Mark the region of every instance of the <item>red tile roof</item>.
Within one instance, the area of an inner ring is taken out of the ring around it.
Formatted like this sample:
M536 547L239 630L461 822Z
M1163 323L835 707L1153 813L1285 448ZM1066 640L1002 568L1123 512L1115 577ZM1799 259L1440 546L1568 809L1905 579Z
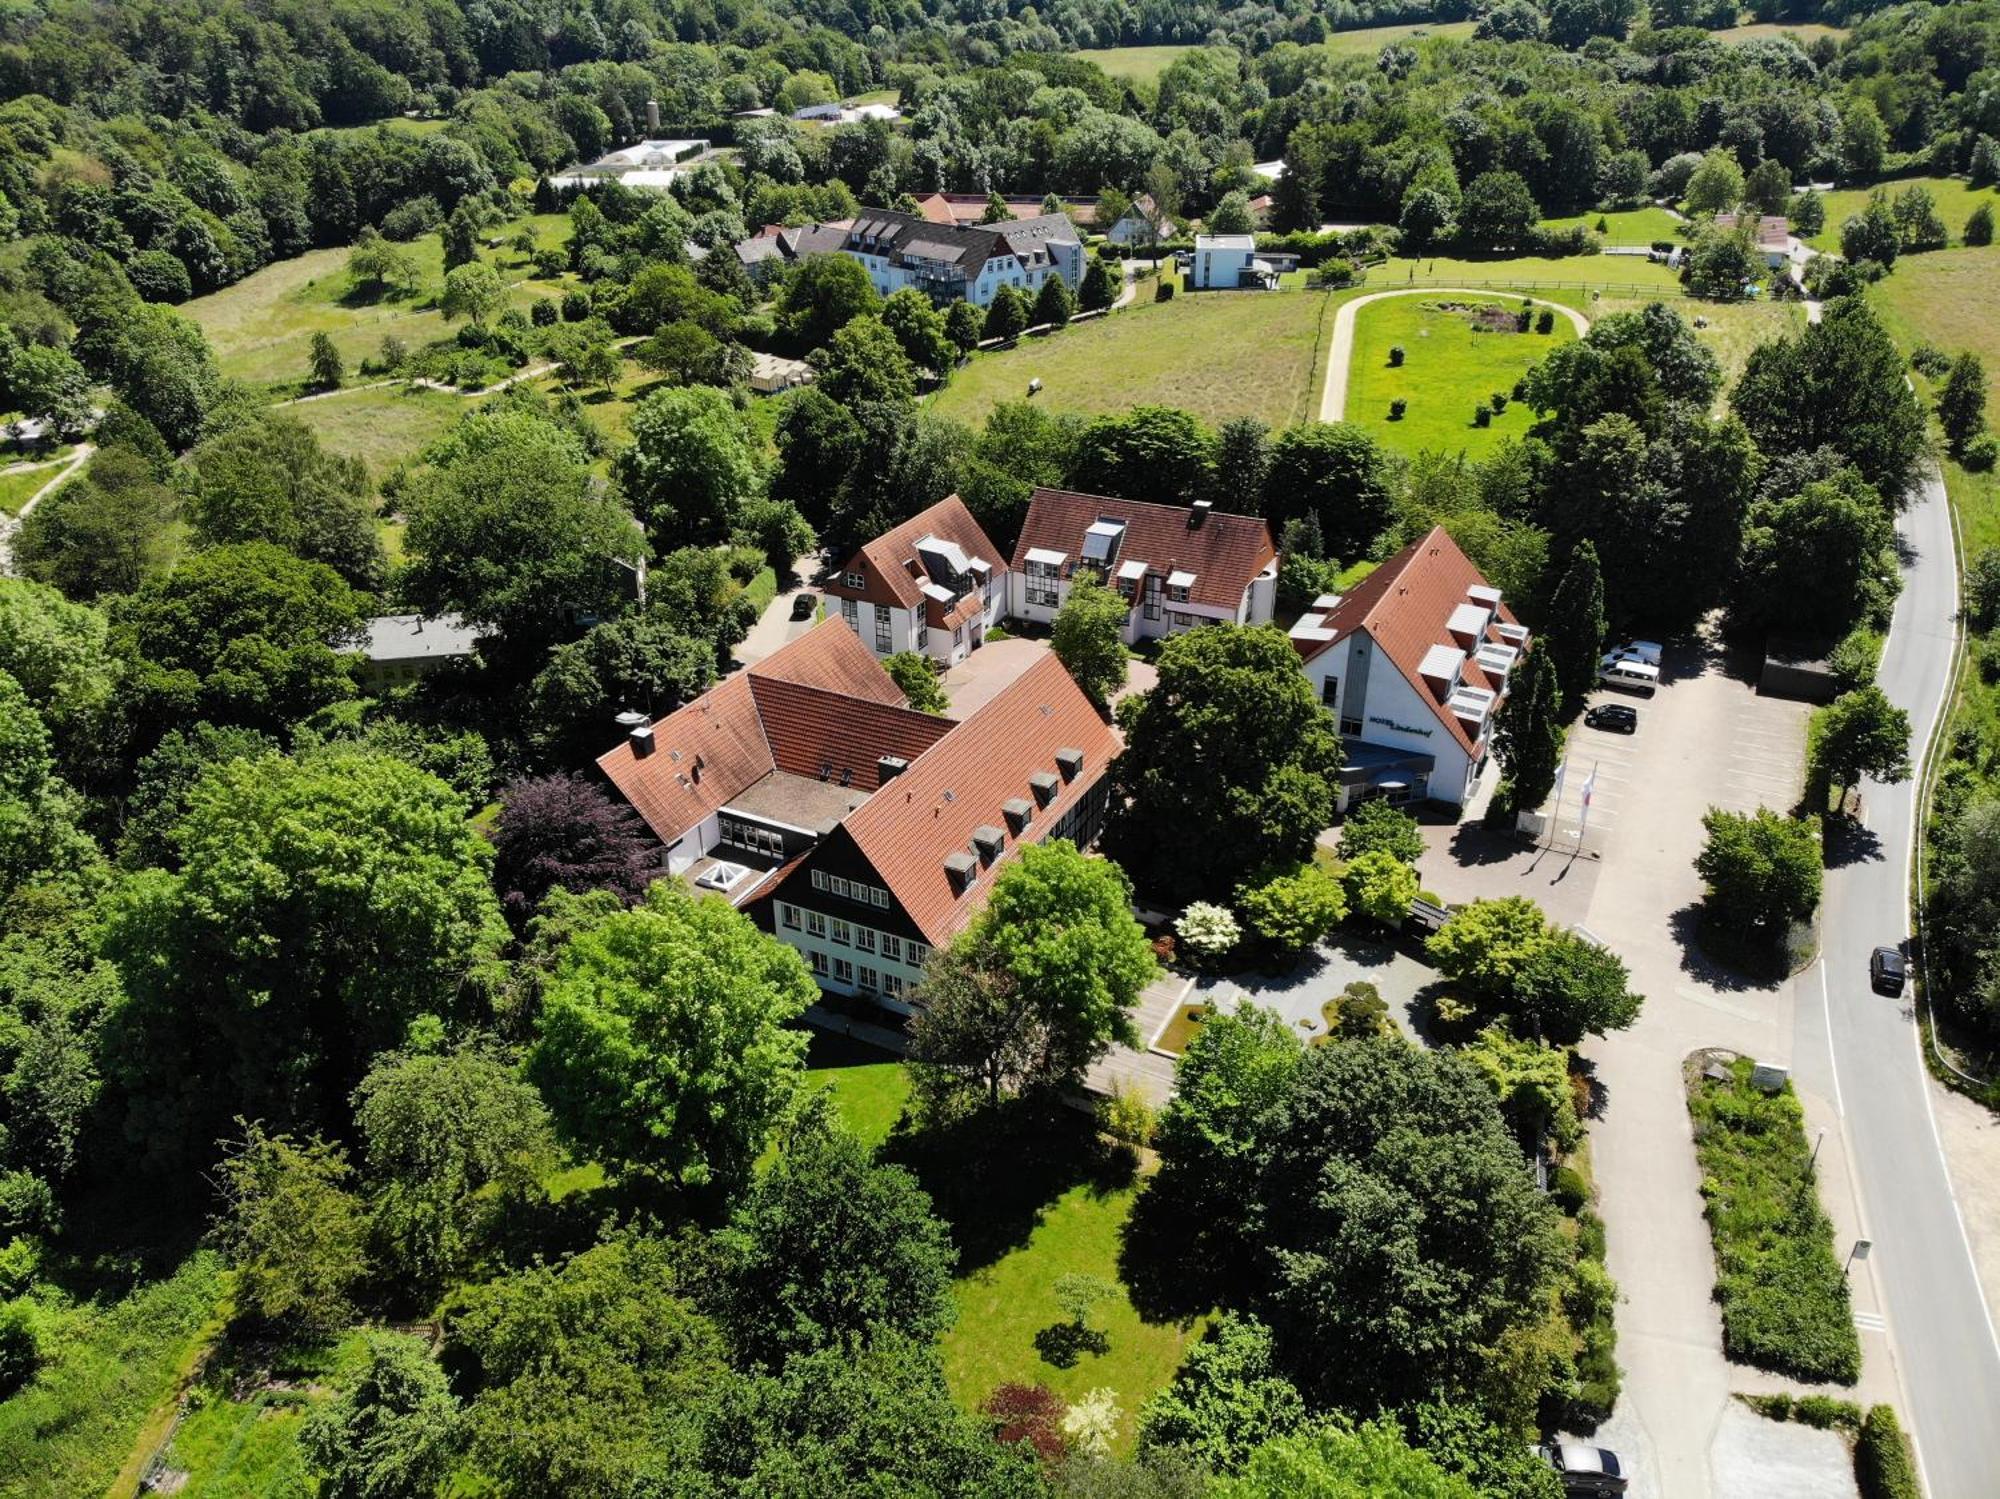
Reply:
M1460 719L1444 706L1444 697L1419 669L1432 645L1461 646L1446 627L1455 607L1468 601L1468 588L1490 584L1441 525L1376 568L1323 618L1322 628L1333 633L1325 640L1299 643L1306 660L1357 630L1366 630L1462 747L1473 753L1477 744ZM1501 692L1505 683L1490 678L1468 654L1459 679L1465 685ZM1516 623L1513 613L1502 602L1495 623ZM1490 625L1483 638L1498 643L1503 637Z
M900 706L906 699L854 632L838 620L830 617L768 657L748 668L750 677L780 680L874 702Z
M1035 807L1024 840L1037 843L1104 776L1119 747L1115 736L1054 655L1043 655L1002 692L961 723L869 801L846 818L842 826L911 919L933 945L947 941L981 904L994 872L985 866L966 893L958 893L942 862L954 852L971 850L973 830L988 825L1008 830L1002 803L1021 797ZM1058 773L1055 752L1065 747L1082 751L1082 770L1073 780L1060 781L1056 798L1047 807L1035 804L1028 778L1038 772ZM1012 857L1020 842L1009 829L1003 860Z
M778 770L804 777L825 776L842 784L874 789L878 784L878 759L885 755L914 761L954 727L952 720L900 706L892 706L783 681L752 676L751 692Z
M864 545L840 567L824 588L831 596L912 609L925 600L920 586L927 576L917 554L916 544L928 534L953 543L972 558L984 559L998 575L1008 564L962 501L955 493ZM860 572L866 581L861 589L849 588L843 580L848 572Z
M1270 526L1261 518L1217 511L1209 513L1198 527L1189 527L1189 508L1039 488L1034 491L1011 566L1022 571L1030 548L1064 552L1074 566L1080 556L1087 528L1100 518L1123 521L1127 527L1111 569L1136 558L1163 577L1177 570L1194 574L1190 601L1232 611L1240 606L1245 588L1277 557Z

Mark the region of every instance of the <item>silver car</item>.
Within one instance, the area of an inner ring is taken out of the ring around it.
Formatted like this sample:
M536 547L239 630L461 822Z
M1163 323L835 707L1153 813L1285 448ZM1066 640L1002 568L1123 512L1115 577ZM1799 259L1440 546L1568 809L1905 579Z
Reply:
M1543 1445L1539 1450L1544 1459L1561 1477L1565 1494L1584 1496L1612 1496L1625 1494L1628 1483L1628 1473L1621 1459L1608 1449L1570 1442L1555 1442Z

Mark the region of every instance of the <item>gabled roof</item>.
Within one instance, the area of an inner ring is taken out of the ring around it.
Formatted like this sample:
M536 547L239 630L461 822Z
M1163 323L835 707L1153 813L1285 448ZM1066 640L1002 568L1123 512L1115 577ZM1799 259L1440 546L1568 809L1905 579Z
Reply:
M921 585L928 577L917 544L932 535L956 547L968 557L986 562L996 572L1005 570L1007 563L962 501L955 493L867 543L845 561L824 588L832 596L913 609L926 598ZM859 589L849 588L844 580L849 571L861 573L866 583Z
M1478 740L1446 705L1453 685L1504 694L1507 679L1487 671L1475 657L1480 642L1503 642L1497 625L1517 623L1503 602L1481 634L1468 640L1454 635L1452 625L1465 623L1472 588L1490 589L1484 577L1441 525L1385 561L1303 634L1294 632L1295 645L1307 661L1357 631L1366 631L1461 746L1471 753ZM1436 674L1448 657L1464 657L1454 685Z
M1065 214L1038 215L1004 224L985 226L935 222L921 215L883 209L863 209L848 229L844 249L899 258L905 254L953 266L968 279L976 278L988 259L998 255L1013 255L1025 261L1046 258L1048 242L1079 243L1079 232Z
M652 726L652 753L640 757L628 738L598 759L598 765L662 841L670 844L774 770L817 777L823 764L835 780L846 770L852 783L873 788L880 754L910 757L933 744L951 723L906 708L902 694L851 630L830 618L757 665L727 679Z
M1027 798L1033 807L1032 819L1018 836L1009 832L1000 862L1013 856L1021 841L1038 842L1102 778L1119 747L1116 737L1054 655L1043 655L1004 690L944 736L841 825L914 924L934 946L948 940L981 904L994 872L982 863L970 888L961 893L945 866L948 856L972 850L975 829L1009 827L1005 804ZM1056 776L1055 798L1043 806L1031 796L1030 778L1042 772ZM1064 748L1082 751L1082 770L1069 780L1061 777L1055 755Z
M1081 556L1085 535L1092 523L1107 518L1122 521L1127 528L1117 551L1117 564L1139 559L1163 578L1176 571L1194 574L1190 601L1233 611L1240 604L1244 589L1276 558L1276 547L1269 526L1262 518L1218 511L1206 512L1198 525L1189 525L1195 514L1189 507L1161 505L1038 487L1033 493L1011 565L1022 570L1031 550L1065 553L1072 567Z

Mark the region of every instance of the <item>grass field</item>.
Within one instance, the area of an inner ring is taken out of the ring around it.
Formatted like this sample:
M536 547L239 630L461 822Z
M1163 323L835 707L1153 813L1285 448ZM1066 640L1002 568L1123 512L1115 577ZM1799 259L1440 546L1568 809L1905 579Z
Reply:
M1138 46L1080 50L1073 55L1096 64L1111 76L1135 83L1152 83L1180 56L1197 48L1181 45Z
M463 415L478 408L480 400L426 389L391 385L287 405L283 411L313 428L326 448L338 454L361 458L377 481L398 463L412 458L452 426Z
M2000 194L1991 188L1975 189L1960 178L1921 176L1882 182L1866 187L1840 189L1824 194L1825 228L1807 242L1817 249L1838 252L1841 227L1846 219L1864 209L1873 191L1885 190L1891 199L1911 186L1923 186L1930 191L1953 246L1961 246L1964 223L1978 203L1987 203L2000 213ZM1901 275L1903 267L1926 257L1915 256L1899 259L1896 274Z
M1990 374L2000 371L2000 246L1966 247L1899 258L1894 271L1871 288L1870 296L1893 335L1906 350L1926 341L1951 354L1969 350L1980 355ZM2000 405L1989 390L1989 416L2000 424Z
M1633 210L1582 214L1566 218L1545 220L1542 227L1550 229L1581 227L1601 233L1608 244L1625 245L1649 245L1656 241L1678 241L1683 224L1664 208L1649 206ZM1603 231L1596 230L1600 220L1606 224Z
M1504 439L1524 436L1535 418L1525 404L1513 401L1484 428L1475 425L1472 412L1495 392L1509 394L1519 377L1551 349L1576 338L1572 324L1558 313L1548 334L1476 330L1475 316L1454 308L1491 307L1510 315L1516 305L1510 298L1394 297L1369 304L1358 311L1345 412L1347 419L1366 425L1385 445L1411 455L1424 451L1461 451L1478 458ZM1400 420L1389 419L1391 401L1407 400L1407 414ZM1406 352L1403 365L1391 366L1389 350L1399 344Z
M1374 55L1381 47L1397 42L1412 42L1430 38L1464 39L1471 37L1477 25L1471 21L1383 26L1334 32L1323 45L1335 55Z
M420 288L413 293L357 294L346 271L348 248L318 250L266 267L235 285L185 304L182 310L203 326L224 375L263 385L300 381L306 377L312 335L330 333L351 373L363 358L374 356L385 336L394 335L413 348L445 334L449 328L434 302L442 280L442 248L437 234L410 243L420 274ZM524 258L510 249L486 255L510 287L510 304L522 307L543 296L561 296L562 286L529 280ZM504 237L524 226L552 242L558 232L544 215L489 232Z
M299 1431L311 1409L354 1378L365 1356L365 1336L357 1331L334 1343L286 1349L268 1360L269 1368L230 1361L227 1344L203 1376L197 1397L164 1456L167 1468L188 1474L181 1499L287 1499L312 1493L312 1484L298 1447Z
M119 1300L65 1305L44 1302L51 1358L19 1392L0 1404L0 1494L9 1499L72 1499L104 1493L132 1455L136 1437L149 1413L169 1399L196 1349L206 1338L225 1294L226 1278L218 1257L205 1251L187 1259L172 1276L148 1284Z
M1016 348L976 355L930 403L934 413L976 424L999 402L1024 398L1030 379L1044 382L1038 401L1057 408L1095 415L1146 403L1184 407L1212 424L1236 416L1253 416L1282 427L1315 409L1332 321L1327 294L1210 292L1181 294L1168 303L1144 302L1093 323L1077 325L1047 339L1024 339Z
M1808 44L1821 37L1841 38L1847 34L1845 28L1815 23L1753 23L1717 31L1711 34L1718 40L1727 43L1790 35L1803 44Z
M59 462L11 474L0 473L0 511L10 516L19 514L21 509L38 490L62 472L63 465Z
M1562 258L1528 257L1453 258L1449 256L1397 258L1371 269L1367 285L1368 290L1394 289L1398 284L1511 287L1527 290L1626 287L1676 294L1681 290L1677 275L1665 266L1638 256L1586 255Z
M1752 348L1804 325L1805 313L1800 303L1765 300L1725 303L1670 299L1668 304L1694 327L1697 338L1717 355L1724 376L1724 396L1740 374ZM1593 319L1619 312L1638 310L1649 303L1646 297L1603 296L1581 307Z

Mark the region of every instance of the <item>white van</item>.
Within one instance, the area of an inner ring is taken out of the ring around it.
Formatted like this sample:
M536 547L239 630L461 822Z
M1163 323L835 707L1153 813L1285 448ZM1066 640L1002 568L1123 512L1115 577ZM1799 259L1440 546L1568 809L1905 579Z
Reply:
M1602 658L1601 664L1607 666L1618 660L1635 659L1657 668L1662 664L1664 649L1660 643L1654 641L1633 639L1609 648Z
M1659 667L1634 658L1608 660L1602 666L1599 681L1605 685L1650 696L1655 692L1659 684L1660 672Z

